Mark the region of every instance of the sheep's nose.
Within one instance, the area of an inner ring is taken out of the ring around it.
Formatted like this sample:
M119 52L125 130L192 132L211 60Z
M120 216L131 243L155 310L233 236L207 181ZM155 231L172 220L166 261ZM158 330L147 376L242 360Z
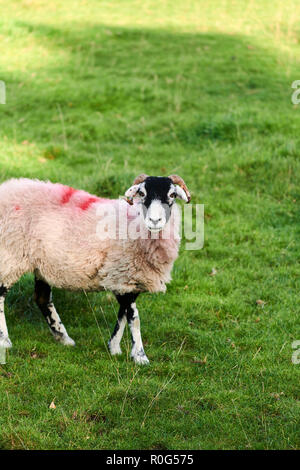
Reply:
M154 225L158 225L156 224L162 220L162 218L155 219L149 218L149 219Z

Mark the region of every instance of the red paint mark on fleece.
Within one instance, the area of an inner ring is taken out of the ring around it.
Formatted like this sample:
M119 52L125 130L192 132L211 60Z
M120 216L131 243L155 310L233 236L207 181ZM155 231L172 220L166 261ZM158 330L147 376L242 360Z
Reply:
M19 205L16 205L15 208L16 211L19 211L21 209Z
M99 202L99 198L95 197L88 197L88 198L82 201L79 205L80 208L85 211L86 210L90 207L90 205L96 202Z
M73 194L77 192L77 190L71 187L66 186L64 189L63 195L61 200L61 204L67 204L70 200Z
M61 201L60 200L61 205L67 204L71 201L74 207L77 207L84 211L88 210L90 206L94 203L98 202L105 203L110 202L110 200L93 196L83 191L77 190L71 187L63 186L63 189ZM76 194L76 197L73 198L71 197Z

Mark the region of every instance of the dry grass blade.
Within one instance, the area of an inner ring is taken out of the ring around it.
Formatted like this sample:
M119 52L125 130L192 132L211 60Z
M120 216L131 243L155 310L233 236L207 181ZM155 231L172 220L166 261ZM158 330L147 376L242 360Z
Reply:
M143 428L148 415L155 401L159 396L166 388L167 386L172 380L175 375L176 374L172 374L171 378L167 381L166 380L162 387L154 397L150 403L148 407L145 412L142 423L141 424L141 428Z

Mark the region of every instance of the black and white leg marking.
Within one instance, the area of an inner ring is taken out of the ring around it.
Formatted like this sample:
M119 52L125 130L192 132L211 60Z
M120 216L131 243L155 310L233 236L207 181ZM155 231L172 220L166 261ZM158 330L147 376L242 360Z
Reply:
M123 295L116 295L117 299L120 305L118 316L118 320L111 338L109 342L109 347L111 354L120 354L121 352L120 345L127 319L131 331L132 345L131 356L137 364L147 364L150 362L144 352L140 330L140 322L137 308L135 302L138 294L125 294Z
M132 341L132 345L131 356L136 363L143 364L148 364L149 361L144 351L143 346L140 329L140 320L137 308L134 301L130 303L127 309L127 320L130 328Z
M54 337L57 341L65 345L72 346L76 345L72 338L70 338L58 314L52 301L52 296L51 287L47 283L42 280L35 278L35 300L39 308L43 314Z
M126 315L126 310L124 304L120 304L118 315L118 319L111 337L108 343L109 350L112 355L118 355L122 354L122 351L120 345L121 339L122 339L127 320Z
M5 297L8 291L8 288L2 284L1 286L0 284L0 347L5 348L11 348L12 344L9 338L8 333L5 316L4 309L4 307Z

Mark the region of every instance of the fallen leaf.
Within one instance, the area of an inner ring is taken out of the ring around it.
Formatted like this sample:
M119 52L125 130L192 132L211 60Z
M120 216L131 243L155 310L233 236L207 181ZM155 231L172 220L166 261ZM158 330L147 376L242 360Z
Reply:
M55 406L54 399L49 406L50 409L56 409L56 404Z
M285 394L282 392L278 393L271 393L270 395L277 400L279 400L280 396L281 396Z
M256 299L256 304L262 307L263 308L267 302L264 301L260 299L258 299L257 301Z
M201 360L202 359L198 359L194 358L191 362L193 363L197 363L203 365L205 365L207 362L207 355Z

